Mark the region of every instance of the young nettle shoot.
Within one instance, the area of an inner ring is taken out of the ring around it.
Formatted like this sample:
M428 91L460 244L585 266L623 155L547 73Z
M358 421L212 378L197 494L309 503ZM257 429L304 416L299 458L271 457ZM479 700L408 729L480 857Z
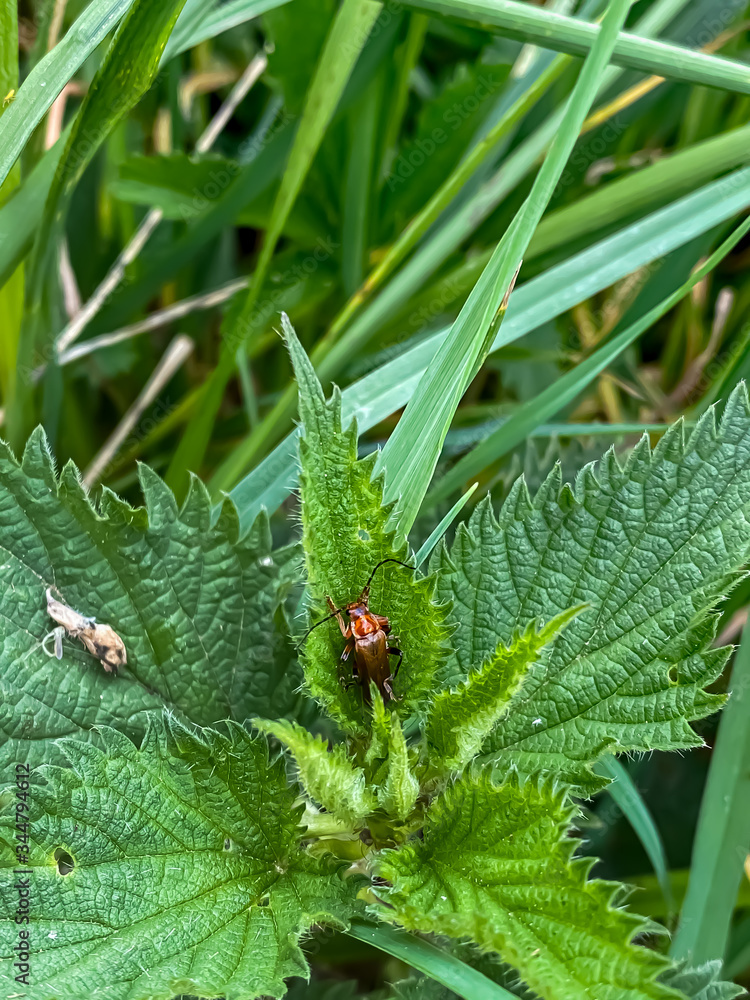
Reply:
M59 625L42 639L42 647L48 655L61 659L63 654L62 641L65 635L79 639L91 655L97 658L108 673L116 674L119 667L128 664L125 646L122 640L109 625L99 623L92 617L84 616L52 596L51 590L47 589L46 593L48 614ZM47 644L50 639L54 640L53 652L49 650Z
M397 644L398 638L392 635L389 618L370 611L369 606L370 586L376 571L386 563L395 563L413 571L415 567L394 558L387 558L379 562L373 569L358 599L338 608L330 597L325 596L332 613L311 626L300 641L300 646L313 630L322 624L336 617L343 637L347 640L340 659L344 663L353 654L352 675L362 688L364 700L370 701L370 682L374 683L386 703L390 700L400 700L394 693L391 682L395 679L401 664L403 654ZM398 656L395 670L391 674L389 656Z

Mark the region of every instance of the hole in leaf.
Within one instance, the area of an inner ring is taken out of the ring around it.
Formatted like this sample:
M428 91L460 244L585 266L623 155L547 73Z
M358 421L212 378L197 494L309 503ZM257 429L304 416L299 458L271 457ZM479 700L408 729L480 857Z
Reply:
M57 848L54 853L54 858L57 864L58 874L62 876L68 875L74 870L75 864L74 858L66 851L61 848Z
M224 850L226 851L230 851L232 846L232 842L230 838L226 837L224 843Z
M678 670L676 665L672 665L669 669L668 676L670 683L674 684L678 684Z
M358 532L359 538L364 541L370 541L370 534L364 528L360 528Z

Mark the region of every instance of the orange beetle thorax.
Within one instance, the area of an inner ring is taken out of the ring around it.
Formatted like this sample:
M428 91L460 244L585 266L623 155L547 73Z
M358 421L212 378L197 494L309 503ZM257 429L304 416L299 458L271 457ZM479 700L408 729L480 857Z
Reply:
M362 638L380 630L380 626L376 620L368 611L364 605L360 604L349 604L346 610L351 623L351 633L356 638Z

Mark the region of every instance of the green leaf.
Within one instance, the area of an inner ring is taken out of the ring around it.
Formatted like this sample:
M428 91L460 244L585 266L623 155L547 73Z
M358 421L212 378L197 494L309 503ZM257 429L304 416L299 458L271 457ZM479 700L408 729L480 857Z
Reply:
M381 699L376 697L377 691L372 690L373 720L373 743L371 750L383 745L387 757L387 763L384 777L377 790L378 803L388 816L392 816L401 821L405 820L413 810L419 793L419 783L411 770L409 754L401 724L397 715L389 713Z
M102 749L73 740L60 741L71 768L44 767L45 785L35 788L30 819L30 856L34 896L29 932L34 943L33 972L25 994L29 1000L47 1000L52 995L84 1000L139 1000L183 993L251 1000L261 994L282 997L287 976L307 976L307 964L297 941L317 922L343 927L356 909L356 880L343 881L334 861L315 859L300 849L299 815L280 760L269 763L265 740L251 738L240 726L229 724L227 736L206 730L200 738L173 724L150 726L140 750L115 730L102 729ZM17 904L13 818L3 822L3 866L0 870L2 982L6 989L15 986L10 958L19 935L12 918Z
M461 770L480 749L484 741L507 710L512 698L517 694L530 667L558 634L587 605L579 605L558 615L539 629L536 621L530 622L522 632L517 629L508 646L501 641L491 658L466 678L458 687L442 691L429 706L425 728L430 766L439 772Z
M745 219L716 250L693 271L688 280L565 374L556 379L536 396L526 401L505 421L458 461L440 480L424 500L426 507L451 494L455 488L509 452L540 425L573 401L587 385L619 357L640 335L653 326L656 321L681 300L723 260L750 229L750 219Z
M296 547L273 551L265 515L241 538L234 506L227 501L214 524L206 489L195 479L182 510L157 475L143 465L139 472L146 508L133 508L106 489L97 508L82 489L76 468L70 464L56 477L45 437L40 430L31 437L20 466L5 445L0 445L0 534L3 558L0 564L0 628L3 755L33 763L52 749L45 740L89 731L94 725L109 724L135 735L142 733L146 715L166 707L200 725L231 717L241 721L253 714L276 715L294 712L298 674L282 605L298 567ZM129 665L114 679L74 640L64 640L62 661L46 655L40 644L54 624L46 612L45 589L54 588L65 604L112 626L125 643Z
M375 455L357 461L357 429L353 422L346 431L341 428L341 397L337 388L327 403L314 372L286 316L282 316L282 326L296 374L303 431L300 442L303 542L306 558L313 622L330 613L323 601L328 595L338 607L357 599L375 566L384 559L396 559L413 564L405 541L397 545L387 523L392 508L382 505L382 480L372 478ZM389 563L376 572L371 585L370 610L388 617L404 656L393 690L402 698L395 710L402 715L420 704L431 689L435 673L446 655L445 645L449 632L445 624L445 611L433 604L434 579L415 577L410 569ZM305 642L304 672L309 689L343 728L355 732L366 732L370 726L360 693L351 687L344 689L338 665L345 643L335 620L312 631Z
M74 75L83 63L133 5L134 0L93 0L85 8L77 20L54 47L32 70L19 89L14 99L4 110L0 118L0 187L31 135L65 85Z
M676 958L689 960L692 964L724 959L740 884L744 881L743 865L747 857L750 840L750 775L748 768L750 752L750 627L746 624L732 670L729 701L721 718L702 801L694 845L689 883L671 953Z
M15 269L32 247L35 234L41 220L48 192L64 146L62 138L42 157L20 187L15 191L12 198L0 208L0 286L4 285Z
M540 9L519 0L409 0L412 6L501 28L504 35L557 50L580 55L590 51L601 31L600 26L582 20ZM615 64L660 76L750 94L750 81L745 64L659 41L621 32L611 57Z
M559 468L553 472L531 502L521 479L515 484L496 521L488 501L478 507L467 526L460 526L450 555L444 554L437 594L452 602L460 628L454 636L455 653L448 665L446 681L454 683L495 650L496 643L535 616L549 618L580 602L591 605L561 634L548 660L534 663L509 713L486 742L483 754L504 771L514 766L527 773L548 769L581 784L591 784L590 764L603 752L638 751L696 746L703 742L687 723L717 710L723 699L704 690L722 671L729 650L709 648L716 626L709 609L732 587L750 552L750 418L744 385L729 399L718 433L710 410L685 442L682 424L673 425L652 452L645 436L622 468L611 450L598 466L584 467L573 489L561 486Z
M264 733L274 736L290 750L297 766L299 779L309 797L347 824L357 824L376 808L377 802L374 791L365 787L365 773L352 763L344 745L339 744L329 749L328 742L321 737L316 737L297 724L254 719L252 724Z
M645 929L646 921L615 906L618 885L586 878L592 860L571 858L577 842L568 835L574 809L566 801L565 792L528 781L522 784L515 778L497 786L485 775L461 778L433 803L427 814L423 839L381 854L378 872L394 886L380 891L390 908L379 911L382 918L395 921L408 929L473 940L482 949L496 951L517 970L528 985L547 1000L571 1000L587 995L602 1000L665 1000L679 995L654 981L668 962L655 952L631 944L633 937Z
M206 4L202 2L196 5L189 19L180 18L165 48L161 62L162 66L174 56L222 33L247 22L256 17L289 2L289 0L229 0L220 4L215 0L212 10L206 10Z

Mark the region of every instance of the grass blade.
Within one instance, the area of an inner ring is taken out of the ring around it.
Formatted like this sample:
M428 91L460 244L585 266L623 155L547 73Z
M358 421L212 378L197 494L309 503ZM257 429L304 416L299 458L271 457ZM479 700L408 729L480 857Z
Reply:
M594 769L613 779L606 789L632 827L651 862L664 898L668 914L673 913L675 904L666 856L662 839L653 817L645 803L628 771L616 757L606 754Z
M166 479L171 488L180 493L187 483L187 470L200 467L225 388L234 368L236 351L243 345L248 333L254 309L267 274L277 242L361 50L382 8L379 0L345 0L336 16L324 46L308 91L302 116L273 208L251 285L243 303L228 312L223 329L222 351L219 362L210 378L203 405L193 416L171 462Z
M7 415L8 437L18 448L32 430L31 383L26 373L32 369L35 348L40 345L42 330L48 336L55 330L49 314L49 301L53 291L49 279L73 190L102 142L149 88L156 75L162 51L185 0L164 0L155 6L147 0L136 0L120 26L91 85L73 124L48 194L43 217L37 233L30 266L28 304L24 324L14 396Z
M482 442L459 460L438 482L425 500L426 508L446 497L469 478L474 476L506 454L527 437L532 431L574 400L584 388L644 332L692 290L733 248L750 229L750 217L744 221L690 277L684 284L656 305L636 321L574 368L556 380L538 395L524 404Z
M383 924L371 924L361 920L352 920L350 927L345 933L401 960L413 968L429 976L467 1000L515 1000L515 996L454 956L423 939Z
M407 535L415 519L435 469L444 439L464 391L481 366L494 340L505 313L509 297L525 251L552 196L590 107L594 100L618 34L631 7L631 0L612 0L605 15L600 32L583 66L565 110L562 122L528 196L500 242L485 270L469 296L446 340L431 363L380 456L376 468L385 470L384 501L398 500L394 522L398 531Z
M65 144L63 136L40 160L9 201L0 208L0 286L4 285L18 265L32 248L36 231L41 222L48 193Z
M267 12L290 2L290 0L230 0L210 12L194 19L184 28L178 23L166 46L162 59L162 65L178 54Z
M456 502L431 533L420 548L415 557L415 564L417 568L422 565L442 538L450 526L478 487L478 483L474 483Z
M564 107L551 113L504 161L495 175L485 182L475 194L462 202L445 222L441 220L412 257L381 291L378 297L368 303L370 290L361 289L344 308L312 352L311 358L321 379L325 381L336 378L351 357L368 345L386 317L413 297L433 272L475 232L478 225L526 178L549 148L559 130ZM216 472L212 484L215 490L229 490L244 472L278 440L294 414L296 388L291 384L252 435L233 451ZM638 22L638 30L645 34L661 30L674 16L676 10L685 5L685 0L658 0ZM449 178L439 194L416 219L417 234L445 198L451 196L454 181ZM612 86L623 71L611 65L602 78L600 91ZM488 163L495 145L486 142L482 148ZM412 237L405 235L395 253L400 254ZM458 165L459 179L463 182L463 167ZM360 315L355 315L364 302Z
M713 959L724 960L731 921L743 875L743 865L750 841L750 707L750 623L745 627L732 670L729 701L722 714L702 802L693 852L688 888L670 955L677 960L688 959L694 966Z
M590 51L601 30L599 26L514 0L409 0L409 6L499 27L505 35L571 54L582 55ZM667 43L621 32L612 52L612 61L618 65L671 79L750 94L750 74L746 66L738 62L697 52Z
M134 0L92 0L60 42L35 66L19 89L17 94L0 118L0 185L2 185L29 138L59 93L88 57L133 5Z
M493 350L510 343L559 315L579 302L611 285L636 269L650 263L750 206L750 168L744 168L689 195L606 238L521 286L512 297L508 315ZM402 354L344 390L342 396L343 418L347 421L356 415L360 431L368 430L407 403L426 368L449 332L444 329L406 349ZM274 511L293 488L295 480L296 431L290 434L251 472L230 492L245 523L251 522L262 506Z
M23 269L19 267L15 272L12 267L6 281L0 281L0 396L6 403L11 390L22 320L24 289ZM16 4L5 4L0 9L0 96L15 93L19 78L18 53L18 24ZM20 164L16 163L0 188L0 207L13 195L20 182ZM4 244L0 238L0 247Z

